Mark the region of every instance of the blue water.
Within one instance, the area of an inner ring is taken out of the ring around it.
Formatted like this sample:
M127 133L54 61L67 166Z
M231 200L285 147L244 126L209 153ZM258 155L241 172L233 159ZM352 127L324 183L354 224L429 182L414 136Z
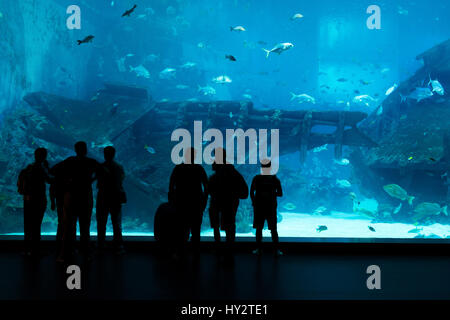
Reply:
M386 90L412 76L423 65L415 56L450 38L450 4L447 0L385 1L346 0L336 1L203 0L107 1L76 1L81 10L81 30L68 30L66 9L73 2L60 0L24 1L2 0L0 4L0 85L0 123L4 124L5 114L24 105L22 98L27 93L40 91L79 100L89 101L102 86L102 82L117 82L147 88L154 101L180 101L251 100L257 109L274 108L290 110L304 109L362 111L370 114L383 103ZM280 174L289 187L279 205L280 216L289 217L280 221L280 236L328 236L326 232L315 232L323 216L336 218L326 223L340 225L342 230L330 231L329 236L402 238L417 235L406 232L415 227L411 221L367 221L362 224L399 223L406 229L399 233L394 226L379 226L386 232L370 233L365 229L353 232L349 216L339 216L342 212L352 215L353 204L348 195L353 191L369 210L377 210L377 197L363 197L352 175L352 165L337 164L333 159L333 145L322 151L310 152L306 163L300 166L298 153L284 155L280 161ZM7 200L0 200L0 233L19 232L20 207L13 216L5 208ZM125 218L125 231L151 233L152 221L136 221L131 211ZM366 11L371 4L381 8L381 30L369 30L366 23L370 15ZM440 225L423 233L445 238L450 231L446 220L436 221ZM294 47L280 54L271 53L267 59L264 50L285 42L292 43ZM303 219L310 231L292 231L302 220L295 219L289 224L292 214L305 214L313 220ZM11 178L0 181L2 194L13 194L15 180ZM291 99L291 93L308 95L315 98L316 104L300 103ZM352 99L360 94L375 97L369 105L356 105ZM55 228L55 215L49 212L44 229L50 232ZM65 149L50 154L51 162L71 154ZM224 74L233 81L226 84L216 84L211 80ZM77 46L75 41L93 34L94 42ZM198 86L215 88L215 95L203 95ZM11 142L2 134L1 148L10 150ZM9 165L5 170L12 178L20 168ZM136 3L137 7L129 18L120 15ZM176 69L174 75L166 77L160 73L167 68ZM337 180L348 180L352 187L340 187ZM230 31L230 27L243 26L244 32ZM250 235L252 228L244 228L239 234ZM326 208L323 215L315 214L319 206ZM294 20L290 17L299 12L304 17ZM139 67L143 73L140 77L133 69ZM226 54L234 56L236 61L225 59ZM305 196L305 190L313 190L315 194ZM350 148L344 148L344 156L349 154ZM326 128L314 128L319 132L325 132ZM211 231L206 224L204 234ZM286 182L289 178L300 183ZM195 64L186 68L188 62Z

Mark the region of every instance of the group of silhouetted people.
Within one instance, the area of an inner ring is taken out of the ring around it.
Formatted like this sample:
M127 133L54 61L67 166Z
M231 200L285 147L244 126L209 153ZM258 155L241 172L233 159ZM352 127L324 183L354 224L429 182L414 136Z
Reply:
M93 205L93 195L92 184L97 179L97 191L96 211L98 238L99 249L104 245L107 219L110 214L113 226L115 248L119 254L123 252L121 212L122 204L126 202L126 195L122 185L125 175L123 167L114 161L115 150L112 146L104 148L104 162L100 163L94 159L87 157L87 144L81 141L75 144L76 155L68 158L50 168L47 161L47 150L39 147L35 152L35 162L21 171L18 181L18 190L24 197L24 224L25 254L30 255L35 255L39 253L39 245L41 234L41 225L47 206L46 183L50 184L51 209L57 211L58 218L57 237L57 261L63 262L72 257L76 239L77 221L79 225L80 237L80 251L88 257L90 256L90 230Z
M38 254L41 235L41 226L47 206L46 184L50 184L51 209L57 211L58 223L56 239L57 245L57 261L64 262L73 256L75 248L77 221L79 225L80 239L80 252L90 258L90 230L93 205L93 196L92 183L97 180L97 191L96 211L98 248L102 250L105 246L106 225L109 215L113 226L113 245L118 254L124 253L122 234L122 205L128 201L123 186L125 175L123 167L115 161L115 149L111 146L104 148L104 162L100 163L94 159L87 157L87 144L81 141L75 144L75 155L64 160L50 168L47 161L47 151L44 147L36 149L34 162L20 172L18 182L18 190L24 200L24 226L25 254L30 255ZM215 150L215 160L212 166L214 172L209 178L201 165L194 163L197 151L193 148L189 148L185 151L184 162L174 167L170 178L168 198L168 202L159 207L155 216L155 238L165 243L170 243L175 255L182 252L189 238L195 252L198 252L203 214L210 197L209 214L211 227L214 231L215 243L221 243L220 230L225 231L227 248L229 253L236 236L236 217L240 200L248 198L249 193L248 186L245 180L232 164L226 162L226 151L220 147ZM271 232L276 255L282 254L278 248L277 217L277 197L282 197L282 189L279 179L271 173L271 162L262 160L262 173L254 177L250 190L250 196L254 210L253 226L256 230L257 254L261 253L262 232L266 221Z

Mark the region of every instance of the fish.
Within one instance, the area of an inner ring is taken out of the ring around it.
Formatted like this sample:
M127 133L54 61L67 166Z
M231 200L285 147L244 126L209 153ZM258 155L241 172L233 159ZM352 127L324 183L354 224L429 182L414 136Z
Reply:
M396 84L395 84L387 90L385 94L387 96L388 96L397 89L398 85Z
M221 75L221 76L216 77L212 79L212 82L219 84L227 84L232 83L231 77L230 79L229 77L225 75Z
M145 61L152 62L154 62L159 59L159 55L153 54L149 54L145 59Z
M84 43L91 43L95 37L93 35L89 35L87 36L82 40L77 40L78 45L80 45Z
M130 72L135 72L137 77L143 77L148 79L149 77L150 79L150 74L148 70L141 64L142 65L140 65L136 67L129 66L130 70Z
M367 81L361 79L360 82L362 85L368 85L371 83Z
M257 44L262 45L267 45L267 42L261 40L257 42Z
M418 103L423 100L429 98L433 96L433 92L427 87L416 87L414 91L408 95L406 96L402 96L404 95L400 94L401 99L401 103L405 102L408 100L406 99L411 99L416 100L417 104Z
M383 106L381 105L378 109L376 113L377 117L378 116L382 115L383 111Z
M288 203L287 203L282 207L285 209L289 211L295 210L296 209L296 205L290 202Z
M162 79L174 79L176 75L176 69L172 68L166 68L159 73L159 78Z
M295 14L289 19L293 21L299 19L300 19L304 17L302 14L298 13Z
M132 53L129 54L127 54L126 57L133 57L136 55Z
M328 230L327 226L323 225L320 225L317 229L316 227L316 231L320 233L320 232Z
M370 103L373 103L377 101L377 99L375 99L372 97L368 95L362 95L358 96L355 96L353 99L353 103L354 103L358 105L364 105L368 107L370 106Z
M327 211L327 208L323 206L318 207L317 209L315 209L313 213L317 214L321 214L326 211Z
M445 94L445 91L443 87L437 79L436 80L432 80L430 76L430 80L428 84L429 86L431 83L432 88L432 92L434 92L441 96Z
M321 146L320 146L313 149L313 152L317 153L323 151L327 150L328 146L328 144L326 144Z
M238 26L234 27L230 26L230 31L243 32L247 30L242 26Z
M339 160L335 159L334 158L334 162L337 164L342 165L346 166L344 165L349 165L350 163L351 162L347 159L344 158Z
M170 15L174 15L176 13L176 9L172 6L168 6L166 9L166 14Z
M180 66L180 68L187 69L194 68L197 64L193 62L188 62L184 63L184 64Z
M156 152L154 148L150 147L147 145L146 146L145 144L144 149L151 154L155 154Z
M189 88L189 86L181 84L180 84L176 86L176 89L184 90Z
M448 217L447 206L443 206L442 209L439 204L435 203L424 202L419 204L413 210L416 214L411 218L416 221L417 221L422 219L428 216L438 215L441 214L441 213Z
M383 74L386 73L390 71L390 68L385 68L381 70L382 75Z
M211 95L215 95L216 93L216 91L213 87L209 86L201 87L199 84L198 87L198 92L200 92L204 95L206 96Z
M373 232L377 232L376 231L372 226L368 226L369 230Z
M316 102L315 98L306 94L300 94L298 95L292 92L291 93L291 97L290 101L298 100L296 101L300 104L307 102L305 103L310 103L315 104Z
M225 58L231 61L237 61L235 57L231 55L225 55Z
M341 188L349 188L351 187L351 183L347 180L342 180L336 179L336 185Z
M122 17L126 17L127 15L129 17L134 11L137 7L137 5L134 5L132 8L126 11L122 14Z
M233 113L231 111L229 114L230 119L234 118L233 117Z
M436 162L436 159L432 157L431 157L428 159L434 162Z
M393 214L395 214L399 213L402 207L402 203L400 203L399 206L398 206L394 209Z
M398 13L401 15L407 15L409 14L408 10L407 10L400 6L398 6Z
M270 53L277 53L280 55L281 53L290 49L295 46L291 43L280 43L270 50L264 49L262 50L266 52L266 58L269 58Z
M412 205L415 198L414 196L409 196L405 190L403 188L396 184L391 184L383 186L384 191L390 195L391 197L399 199L403 201L407 200L406 201L410 204L408 205Z
M336 81L341 82L346 82L349 80L345 78L340 78Z
M243 94L243 97L249 100L253 99L251 98L253 97L249 94Z
M409 230L408 233L419 233L424 229L422 228L417 228L416 226L416 228Z

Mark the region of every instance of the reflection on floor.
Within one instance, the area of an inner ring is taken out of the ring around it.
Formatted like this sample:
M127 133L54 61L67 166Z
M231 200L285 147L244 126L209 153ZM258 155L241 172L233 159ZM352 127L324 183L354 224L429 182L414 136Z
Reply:
M217 255L209 248L202 247L199 259L194 259L190 253L182 262L177 263L159 254L154 245L129 246L126 255L118 256L109 251L101 255L95 254L92 261L87 262L78 257L76 263L81 266L82 278L82 291L73 293L65 288L67 276L65 267L57 264L53 253L48 253L36 261L23 256L16 249L2 250L0 254L0 299L51 299L60 298L79 299L148 299L155 300L194 299L219 300L224 299L245 300L287 299L450 299L450 257L437 255L420 256L410 253L401 255L377 253L358 254L346 253L313 253L314 249L301 252L283 246L286 255L276 258L272 255L270 244L266 247L263 255L259 257L250 254L253 244L240 247L232 261ZM381 290L368 290L366 286L367 275L366 270L369 265L378 265L381 269Z

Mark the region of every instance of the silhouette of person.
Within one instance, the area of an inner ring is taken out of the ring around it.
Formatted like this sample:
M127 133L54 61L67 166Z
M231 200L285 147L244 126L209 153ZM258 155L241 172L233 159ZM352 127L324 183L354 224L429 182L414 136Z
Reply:
M58 223L57 228L56 241L57 253L61 249L61 245L63 236L64 226L64 195L66 190L64 170L64 162L59 162L50 169L50 173L53 177L52 181L50 185L50 190L51 210L56 210L57 212Z
M189 148L185 150L184 163L175 166L170 178L169 189L169 201L174 203L177 214L182 219L181 223L184 225L184 229L187 235L191 234L191 241L196 251L200 241L200 234L203 215L206 206L208 195L207 183L208 179L206 172L202 166L194 163L197 151L193 148Z
M89 258L90 227L93 204L92 182L101 174L102 166L94 159L87 157L87 146L85 142L81 141L75 144L75 148L76 156L70 157L63 161L64 175L66 179L66 189L64 193L64 221L63 244L59 255L57 261L62 262L73 253L73 247L76 237L76 229L77 221L79 222L81 251Z
M282 197L282 190L280 181L271 171L271 161L267 159L261 160L262 174L256 175L252 181L250 192L252 203L254 210L254 217L253 226L256 230L256 237L257 249L252 252L256 254L261 254L262 233L266 219L267 221L269 230L271 230L272 239L275 249L275 255L282 255L282 252L278 248L278 241L279 243L277 228L277 197Z
M235 239L236 229L236 215L240 200L248 198L248 186L241 174L237 171L233 165L226 162L226 152L223 148L215 148L215 159L212 170L216 172L210 177L208 187L209 193L211 197L209 211L211 226L214 230L214 238L216 243L220 243L220 228L226 232L226 240L227 244L233 243Z
M29 256L39 254L39 248L41 237L41 227L43 219L47 206L46 183L51 183L51 178L48 171L47 152L46 148L39 148L35 150L34 155L35 161L29 165L20 173L18 182L19 192L23 195L24 203L24 232L25 254Z
M101 165L105 168L98 177L97 187L98 189L96 207L96 211L98 238L98 245L100 250L104 247L107 221L109 213L111 216L111 220L113 227L113 232L114 236L113 240L115 249L117 253L124 253L122 234L122 203L126 202L125 193L122 184L125 177L125 173L123 167L114 160L116 151L114 147L110 146L104 148L104 156L105 162Z

